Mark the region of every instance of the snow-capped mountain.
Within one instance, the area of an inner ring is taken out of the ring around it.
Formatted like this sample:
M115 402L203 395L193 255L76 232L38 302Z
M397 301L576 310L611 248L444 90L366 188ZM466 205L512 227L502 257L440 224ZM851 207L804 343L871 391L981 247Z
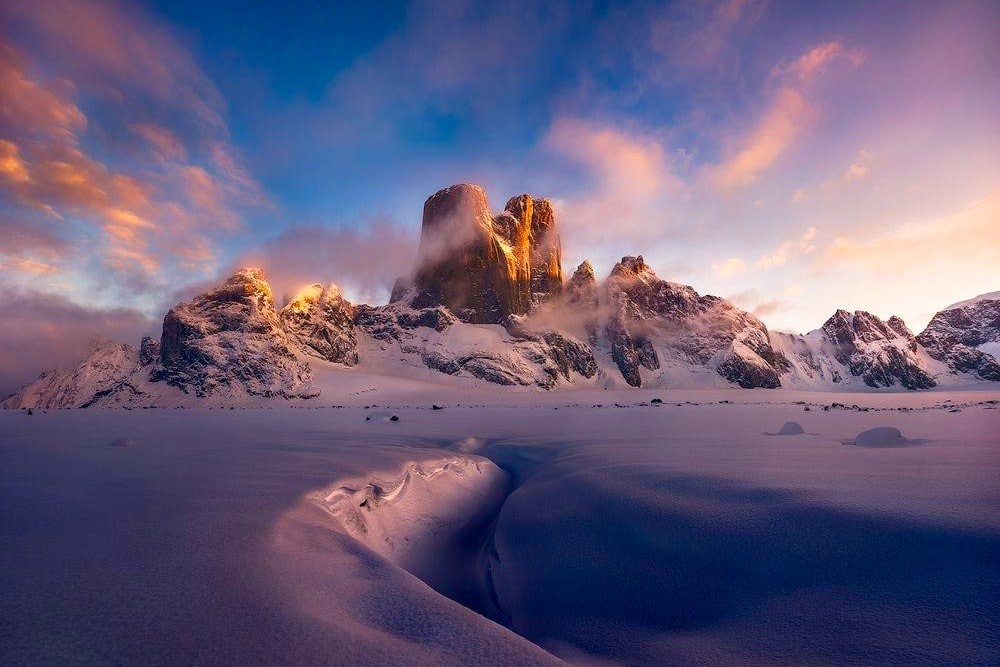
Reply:
M98 404L111 405L127 402L139 393L133 382L137 377L142 375L139 352L135 347L122 343L103 340L95 340L86 357L74 368L63 372L49 371L42 373L38 379L1 403L4 408L32 407L39 408L87 407Z
M320 395L314 372L374 373L386 378L412 369L441 380L552 389L573 386L713 387L884 388L928 389L942 383L1000 381L1000 293L987 294L945 309L916 337L897 316L884 321L867 312L838 310L821 328L804 335L772 332L757 318L722 299L658 277L642 256L624 256L603 282L585 260L564 284L555 214L549 201L524 194L510 199L501 213L493 215L481 187L464 183L434 193L425 204L418 262L411 276L399 279L387 306L355 305L344 299L336 285L306 287L278 311L262 269L240 268L224 283L168 311L159 340L144 338L139 348L101 340L75 369L48 373L1 403L3 407L73 407L165 404L196 400L229 401L274 397L306 399Z
M199 397L213 394L300 397L315 395L315 390L310 387L311 373L310 367L296 356L292 340L282 327L275 309L271 289L262 270L248 268L239 270L223 284L171 309L164 318L159 353L159 362L152 367L151 380L161 381Z
M690 287L660 279L641 257L625 256L613 269L604 289L609 311L604 333L613 358L628 384L639 387L642 383L641 367L651 372L661 369L661 357L671 364L709 368L728 381L745 388L780 386L780 373L786 369L787 361L772 349L767 328L756 318L718 297L699 294Z
M948 366L953 372L974 374L985 380L1000 381L1000 301L1000 292L992 292L955 304L936 314L925 329L915 340L927 350L930 356Z
M885 321L865 311L849 312L839 309L817 330L805 335L783 334L772 334L772 343L788 361L788 382L793 385L808 386L838 385L842 386L859 385L875 388L901 386L907 389L927 389L937 385L933 372L939 370L917 343L913 335L901 318L894 316Z

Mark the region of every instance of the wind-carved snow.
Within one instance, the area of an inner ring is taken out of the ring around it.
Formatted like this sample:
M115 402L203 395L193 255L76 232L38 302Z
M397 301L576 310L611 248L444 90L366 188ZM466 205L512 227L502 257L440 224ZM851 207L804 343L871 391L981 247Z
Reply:
M456 454L433 460L407 463L397 472L339 481L325 491L312 495L311 500L321 506L347 534L388 560L418 577L439 592L491 618L501 617L490 577L488 559L489 527L510 491L510 479L507 473L486 458Z

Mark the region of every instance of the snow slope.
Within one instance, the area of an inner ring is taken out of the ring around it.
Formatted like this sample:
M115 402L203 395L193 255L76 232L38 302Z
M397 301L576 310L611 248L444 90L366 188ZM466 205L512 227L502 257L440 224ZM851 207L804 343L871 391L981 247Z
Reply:
M478 664L686 664L993 665L1000 661L1000 497L998 391L869 394L749 391L586 390L570 394L513 389L483 406L461 389L428 396L403 378L394 396L353 387L352 407L225 409L0 412L0 615L4 620L1 664ZM841 444L875 427L895 427L919 446L858 447ZM477 576L489 574L496 621L474 611ZM805 427L802 435L768 436L792 419ZM365 420L373 409L396 414L399 421ZM348 526L347 507L364 519Z

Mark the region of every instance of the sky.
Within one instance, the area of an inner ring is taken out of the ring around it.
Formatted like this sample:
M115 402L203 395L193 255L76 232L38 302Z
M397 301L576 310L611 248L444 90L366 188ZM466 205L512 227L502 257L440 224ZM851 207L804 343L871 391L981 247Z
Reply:
M478 2L280 3L186 0L0 0L0 392L29 379L42 367L74 361L95 334L132 341L157 332L164 310L244 264L264 266L280 299L307 283L336 281L354 301L384 302L394 279L409 272L417 244L423 200L453 182L480 182L497 210L522 191L554 200L568 273L585 258L604 276L621 256L642 254L659 275L732 300L775 329L802 332L817 328L838 308L901 316L918 332L939 308L1000 286L1000 3L701 0L690 2Z

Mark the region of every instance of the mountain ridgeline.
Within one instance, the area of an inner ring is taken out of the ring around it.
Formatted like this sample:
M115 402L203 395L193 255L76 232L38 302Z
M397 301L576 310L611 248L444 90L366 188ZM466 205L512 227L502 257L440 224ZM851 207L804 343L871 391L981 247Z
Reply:
M237 402L248 397L308 399L321 395L315 374L367 373L388 378L404 368L453 376L457 382L553 389L574 386L799 388L825 390L879 388L929 389L937 386L1000 381L1000 291L940 311L923 332L915 336L898 316L884 321L867 312L838 310L819 329L804 335L770 332L759 319L721 298L660 278L641 256L624 256L601 282L587 260L564 280L556 216L551 201L526 194L510 198L501 212L494 213L481 186L461 183L433 194L424 205L418 260L411 275L397 280L388 305L350 304L335 285L311 284L278 309L262 269L239 268L225 283L171 309L165 316L160 339L144 338L139 347L99 340L76 369L48 373L2 402L3 407L151 406L184 398Z

